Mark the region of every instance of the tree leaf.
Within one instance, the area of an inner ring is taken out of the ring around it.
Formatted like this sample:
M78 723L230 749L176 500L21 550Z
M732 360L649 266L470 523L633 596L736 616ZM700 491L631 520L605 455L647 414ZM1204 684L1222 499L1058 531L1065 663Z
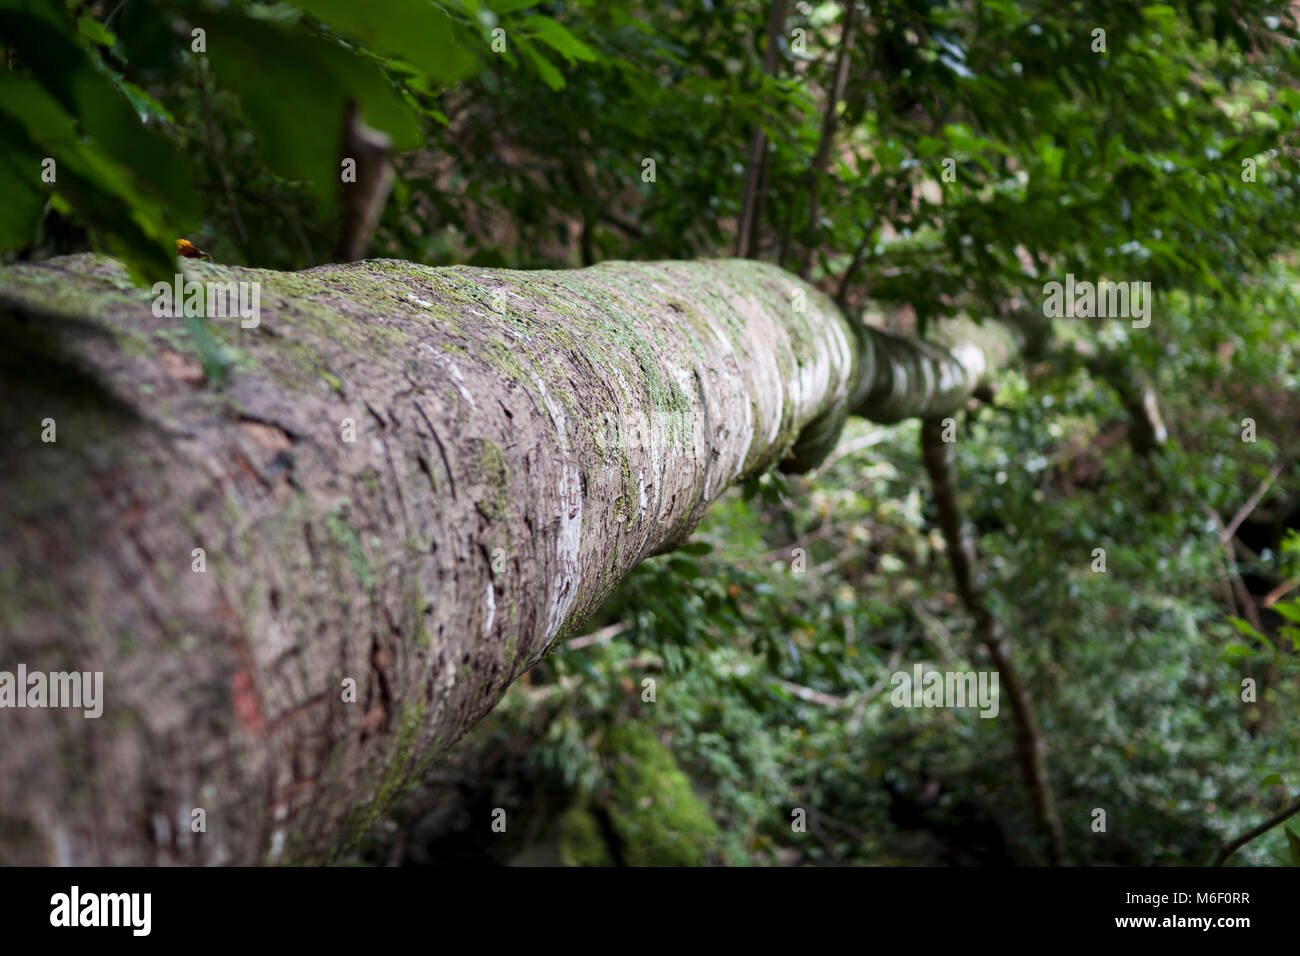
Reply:
M564 26L552 18L543 16L531 16L522 21L520 25L538 39L562 55L571 63L578 60L593 62L598 59L596 52L576 37Z
M565 80L556 67L552 64L526 40L520 39L517 43L518 47L526 58L531 62L543 81L552 91L559 91L565 87Z
M411 149L421 142L419 126L413 111L376 67L338 44L248 18L226 14L209 14L204 18L208 25L208 50L218 78L238 93L241 106L261 142L269 168L287 179L305 181L319 206L330 210L337 202L341 142L347 101L354 99L360 106L366 123L391 135L396 149Z
M350 0L293 0L296 6L369 49L379 53L400 57L420 69L431 79L442 85L450 85L474 73L480 64L469 41L470 32L457 29L451 18L436 5L425 0L366 0L365 4Z
M1292 866L1300 866L1300 837L1289 825L1284 827L1288 840Z

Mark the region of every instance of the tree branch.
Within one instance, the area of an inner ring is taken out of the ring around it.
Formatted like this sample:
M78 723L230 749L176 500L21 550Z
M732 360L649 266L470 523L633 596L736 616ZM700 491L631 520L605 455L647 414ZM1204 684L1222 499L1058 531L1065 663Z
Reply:
M943 423L939 419L929 418L922 421L921 450L932 484L942 532L946 545L958 595L974 622L976 640L988 648L1008 695L1015 724L1016 748L1023 778L1048 849L1049 860L1055 866L1066 862L1066 845L1043 755L1044 745L1029 695L1015 668L1009 640L1003 635L975 577L974 565L976 560L974 543L966 537L950 457L950 445L942 440Z
M752 136L747 163L747 178L742 200L742 209L737 228L735 255L740 258L757 258L757 238L760 232L762 215L762 193L765 177L767 144L766 135L760 125L756 123ZM775 73L778 48L777 37L781 34L785 23L788 0L772 0L767 27L766 42L763 63L763 74L768 77Z
M805 279L810 270L815 249L812 237L816 230L820 213L820 181L828 162L838 124L838 107L843 98L848 78L852 49L856 35L857 13L857 0L844 0L844 18L837 56L832 89L826 105L818 148L807 176L809 191L809 207L808 232L805 236L805 247L798 274Z
M1283 810L1236 838L1226 842L1222 845L1212 864L1215 867L1222 866L1231 855L1247 843L1300 812L1300 798L1297 798Z

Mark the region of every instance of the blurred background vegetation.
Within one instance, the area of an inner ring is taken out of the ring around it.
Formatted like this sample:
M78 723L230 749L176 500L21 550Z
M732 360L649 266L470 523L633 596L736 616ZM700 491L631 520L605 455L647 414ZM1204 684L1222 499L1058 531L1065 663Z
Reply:
M1292 6L1269 0L1190 0L1161 4L1096 0L569 0L292 0L0 0L0 158L7 188L0 223L5 262L98 248L126 259L140 279L172 276L174 238L185 236L220 262L293 270L328 262L340 229L339 148L349 100L394 141L396 181L369 255L512 268L568 268L600 261L750 254L804 273L855 314L895 331L923 334L935 315L1014 316L1041 310L1042 283L1065 276L1152 282L1157 295L1150 328L1077 321L1070 333L1094 358L1066 350L1006 374L994 403L970 409L955 446L963 504L977 533L992 607L1011 639L1037 708L1072 859L1085 864L1205 864L1222 841L1271 815L1300 789L1297 648L1300 503L1297 290L1297 26ZM947 670L989 669L953 590L912 422L886 429L855 421L828 462L809 477L768 477L720 501L686 548L642 565L570 646L537 667L347 858L371 863L782 864L1027 864L1045 858L1015 761L1010 724L965 710L894 709L887 675L919 663ZM1119 381L1151 383L1171 435L1158 454L1141 451ZM1238 851L1234 863L1295 863L1300 842L1280 827ZM758 198L757 224L736 244L745 197ZM496 806L511 813L506 836L482 825ZM1241 702L1242 678L1258 680L1258 702ZM1107 832L1092 832L1093 808L1107 810ZM807 832L791 832L794 809L807 811ZM1107 549L1107 573L1092 571L1096 547ZM1245 418L1255 419L1258 441L1241 440Z

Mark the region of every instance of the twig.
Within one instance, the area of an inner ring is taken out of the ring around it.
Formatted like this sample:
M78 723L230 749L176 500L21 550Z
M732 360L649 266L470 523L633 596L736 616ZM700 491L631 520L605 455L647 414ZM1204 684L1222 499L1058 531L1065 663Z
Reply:
M851 702L851 698L839 697L782 679L778 679L775 683L782 688L801 700L810 703L815 703L827 707L836 709L848 706Z
M797 548L802 548L814 541L825 538L834 531L846 527L853 527L859 523L855 520L846 520L841 522L831 522L823 524L792 541L788 544L771 550L746 560L763 561L773 560L784 557Z
M1232 616L1236 617L1240 616L1240 610L1236 600L1236 589L1228 566L1220 556L1216 561L1223 579L1224 594Z
M940 651L941 656L948 665L956 669L958 662L958 657L954 649L953 636L940 619L926 610L919 601L912 601L910 607L922 624L930 630Z
M852 441L839 444L823 462L818 467L818 473L825 473L828 468L839 459L880 443L887 435L886 429L878 429Z
M873 221L866 226L863 237L854 252L853 256L840 281L835 297L835 301L842 311L847 313L849 309L848 297L852 284L852 280L861 263L862 259L870 245L874 232L875 225Z
M645 236L645 232L640 226L613 213L609 212L604 212L604 218L605 222L621 230L631 237L642 240Z
M1300 579L1282 582L1265 596L1261 603L1261 607L1269 608L1289 592L1300 584Z
M574 650L580 649L608 641L628 630L632 626L627 622L619 622L600 629L594 632L574 638L566 643L566 649Z
M801 700L835 709L850 707L854 709L855 718L859 716L867 703L881 693L890 682L890 678L901 657L901 652L895 652L886 666L884 678L862 691L850 693L842 697L829 694L779 678L775 683Z
M1233 538L1239 527L1249 515L1253 512L1284 467L1283 463L1278 463L1270 472L1266 479L1262 480L1256 491L1238 511L1230 523L1225 528L1220 522L1220 543L1225 544Z
M1281 811L1235 839L1223 843L1212 864L1215 867L1221 866L1237 849L1298 813L1300 813L1300 798L1298 798Z
M892 675L901 661L903 652L901 648L894 651L886 665L882 679L854 698L852 714L846 724L846 728L850 735L855 735L860 731L867 704L882 692L892 683Z
M1230 544L1233 536L1227 532L1215 509L1206 509L1212 520L1218 527L1219 541L1227 557L1226 568L1230 591L1236 595L1233 611L1235 617L1237 613L1236 604L1240 605L1249 623L1258 630L1262 627L1257 605L1254 598L1246 587L1237 568L1236 559Z

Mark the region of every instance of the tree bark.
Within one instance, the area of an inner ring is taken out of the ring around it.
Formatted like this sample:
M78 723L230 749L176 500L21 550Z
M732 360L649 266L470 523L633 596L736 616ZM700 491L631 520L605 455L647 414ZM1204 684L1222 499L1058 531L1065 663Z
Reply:
M360 837L408 783L494 705L510 683L584 619L640 560L679 545L726 486L771 467L809 468L826 456L849 411L882 421L954 411L1015 344L994 327L956 327L956 347L944 349L850 325L826 296L775 266L749 261L615 263L569 272L511 272L374 260L290 274L187 262L193 280L260 284L260 322L245 329L237 318L207 319L208 331L234 359L223 387L206 380L183 319L155 316L153 294L132 287L118 262L83 255L0 269L0 396L10 428L0 460L0 671L103 673L103 717L68 708L0 708L0 862L135 864L329 861Z

